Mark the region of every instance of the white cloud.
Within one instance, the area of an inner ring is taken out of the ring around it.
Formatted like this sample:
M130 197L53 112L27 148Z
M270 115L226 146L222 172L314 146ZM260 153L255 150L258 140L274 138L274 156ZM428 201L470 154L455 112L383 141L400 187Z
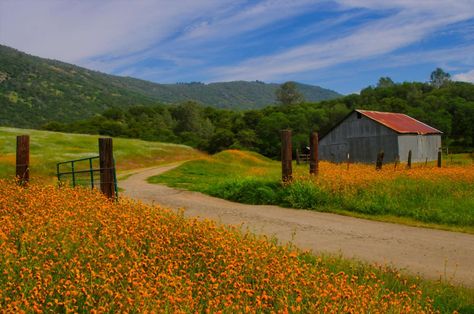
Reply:
M270 26L278 26L281 22L309 12L316 12L321 9L335 13L331 17L307 21L307 26L287 33L286 38L298 39L302 43L288 47L279 46L273 52L250 58L233 60L226 65L200 71L199 76L210 75L210 80L276 80L354 61L387 55L399 49L422 41L438 30L450 25L474 18L474 0L443 1L439 0L335 0L331 2L323 0L262 0L258 1L238 0L139 0L135 1L119 0L83 1L39 0L0 0L0 42L35 55L63 60L106 72L125 73L153 79L154 75L170 78L188 77L195 67L209 67L214 57L224 55L229 46L234 49L246 49L247 44L259 44L259 37L252 43L243 42L237 47L232 39L242 34L254 34ZM405 54L397 58L392 57L390 61L409 64L429 54ZM356 22L352 28L345 28L343 32L334 32L342 22L350 24L352 18ZM441 50L428 56L433 60L446 58L446 54ZM378 18L370 18L360 25L360 15L375 13ZM146 69L139 65L152 59L161 61ZM472 46L466 46L464 51L472 51ZM317 37L323 33L331 36ZM162 63L170 63L165 68Z
M148 48L152 45L162 41L178 31L191 21L201 16L202 12L207 12L226 5L232 1L208 0L197 1L191 0L172 1L168 0L154 1L150 0L132 1L119 0L95 1L27 1L5 0L0 2L0 42L18 49L44 57L55 58L70 62L78 62L99 56L120 57L139 52Z
M474 69L464 73L460 73L453 76L452 79L456 81L461 81L474 83Z
M373 9L391 9L397 11L386 17L370 22L355 29L348 35L328 41L317 41L270 55L249 59L234 66L218 67L213 70L215 80L255 79L266 80L280 79L291 74L317 70L323 68L351 61L360 60L386 54L420 41L439 28L474 17L474 1L460 1L455 4L447 3L443 1L386 1L382 5L380 1L370 0L340 0L342 7L361 7Z
M261 2L256 2L253 5L244 7L239 10L227 11L219 12L222 14L215 14L208 21L204 21L199 24L189 28L188 32L179 40L186 41L191 39L195 40L199 39L203 40L216 39L250 31L255 30L279 20L289 19L308 10L315 10L321 1L315 0L300 0L296 1L278 0L265 0Z
M281 19L286 19L307 10L316 0L302 0L289 2L285 0L267 0L260 2L248 2L244 0L179 0L142 0L138 1L114 0L93 1L27 0L1 0L0 5L0 42L26 52L43 57L58 59L109 72L145 60L150 57L167 59L184 60L189 58L179 56L179 52L189 52L194 45L228 37L258 28Z

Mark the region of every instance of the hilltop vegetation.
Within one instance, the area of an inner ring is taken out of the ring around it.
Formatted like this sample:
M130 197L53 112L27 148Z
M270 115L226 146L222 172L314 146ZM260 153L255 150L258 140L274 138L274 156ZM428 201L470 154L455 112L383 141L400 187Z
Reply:
M67 124L53 122L45 125L46 129L59 131L101 134L182 143L213 153L230 148L236 148L256 151L268 157L277 158L280 153L280 129L289 128L293 130L293 146L300 149L308 144L309 133L314 130L324 134L352 110L358 108L405 113L443 131L443 147L449 146L451 152L470 152L474 147L474 84L459 82L449 82L438 88L428 83L407 83L395 84L385 87L369 87L363 90L360 95L351 95L338 99L316 103L307 103L288 105L272 106L259 110L237 112L206 107L190 102L172 106L156 106L150 107L134 106L125 110L118 108L110 109L90 119Z
M133 105L150 105L160 103L174 103L191 100L216 107L235 109L243 109L258 108L275 103L275 91L279 85L260 82L233 82L204 84L200 83L158 84L142 80L105 74L62 62L35 57L5 46L0 45L0 125L23 127L38 127L45 123L53 120L65 122L69 122L90 117L111 107L126 108ZM308 101L316 101L341 96L335 92L315 86L299 84L298 86Z
M244 111L233 111L206 107L202 104L232 108L252 108L273 103L278 85L259 82L235 82L208 84L196 83L163 85L140 80L103 74L60 62L34 57L0 45L0 125L14 125L24 127L44 127L49 130L108 135L187 144L212 153L229 148L241 148L255 151L270 157L277 157L279 153L279 131L284 128L293 129L294 147L307 146L309 132L315 130L323 134L353 109L367 109L405 113L444 132L443 143L450 146L451 151L471 151L474 146L474 84L449 81L449 77L442 81L429 83L407 82L396 84L389 78L381 78L378 85L365 88L361 93L315 103L310 101L333 97L312 86L298 85L299 90L309 102L269 107ZM172 105L157 104L161 102L180 103ZM200 104L189 99L199 100Z

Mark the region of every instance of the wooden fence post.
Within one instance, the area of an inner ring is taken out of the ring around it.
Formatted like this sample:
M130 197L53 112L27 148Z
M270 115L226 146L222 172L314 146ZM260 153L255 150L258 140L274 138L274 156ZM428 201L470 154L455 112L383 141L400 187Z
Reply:
M411 169L412 159L412 152L410 149L408 153L407 168L410 169Z
M291 181L292 177L292 134L291 130L281 130L281 151L282 173L282 178L283 182L287 182Z
M396 170L399 162L400 162L400 157L398 154L395 159L394 168L394 170Z
M112 138L99 138L99 150L100 172L100 186L102 193L106 195L109 198L115 198L114 173L113 147Z
M382 150L378 153L376 163L376 170L381 170L382 168L384 155L384 151Z
M296 154L295 158L296 156L296 161L297 165L300 165L300 156L299 149L296 149Z
M29 135L23 135L17 136L16 159L16 176L22 186L29 182Z
M438 157L437 164L438 168L441 168L442 166L442 153L441 148L438 152Z
M350 153L347 153L346 159L347 165L347 170L349 170L350 162Z
M310 174L317 175L319 170L318 148L318 133L313 131L310 135Z

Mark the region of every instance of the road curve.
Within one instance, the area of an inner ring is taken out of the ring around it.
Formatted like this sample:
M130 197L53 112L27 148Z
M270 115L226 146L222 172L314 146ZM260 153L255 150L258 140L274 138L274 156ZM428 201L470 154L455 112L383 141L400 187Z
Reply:
M401 225L367 220L333 214L263 205L249 205L232 202L195 192L179 190L161 185L147 183L146 178L157 175L177 167L178 164L144 169L119 182L119 186L125 190L123 194L131 198L152 204L159 204L165 207L174 209L185 208L185 217L195 217L211 219L223 224L236 225L243 224L243 228L255 233L273 236L283 243L290 241L300 248L309 249L316 253L320 252L341 254L345 257L354 258L373 263L392 265L408 273L417 274L430 279L446 279L454 283L474 288L474 235Z

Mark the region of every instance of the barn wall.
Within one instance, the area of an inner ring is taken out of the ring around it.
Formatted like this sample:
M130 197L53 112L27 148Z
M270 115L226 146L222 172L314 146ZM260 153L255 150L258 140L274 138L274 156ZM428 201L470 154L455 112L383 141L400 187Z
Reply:
M398 134L392 130L362 115L359 120L356 112L354 112L336 127L320 141L319 150L319 159L335 162L341 162L346 160L347 153L349 153L352 162L361 162L370 163L375 162L378 153L382 148L385 154L384 161L389 162L394 161L398 153Z
M437 158L438 151L441 146L441 135L424 135L409 134L405 135L399 135L398 140L399 149L400 153L400 161L407 161L408 155L409 150L412 150L412 162L424 162L428 157L428 161L436 160Z

